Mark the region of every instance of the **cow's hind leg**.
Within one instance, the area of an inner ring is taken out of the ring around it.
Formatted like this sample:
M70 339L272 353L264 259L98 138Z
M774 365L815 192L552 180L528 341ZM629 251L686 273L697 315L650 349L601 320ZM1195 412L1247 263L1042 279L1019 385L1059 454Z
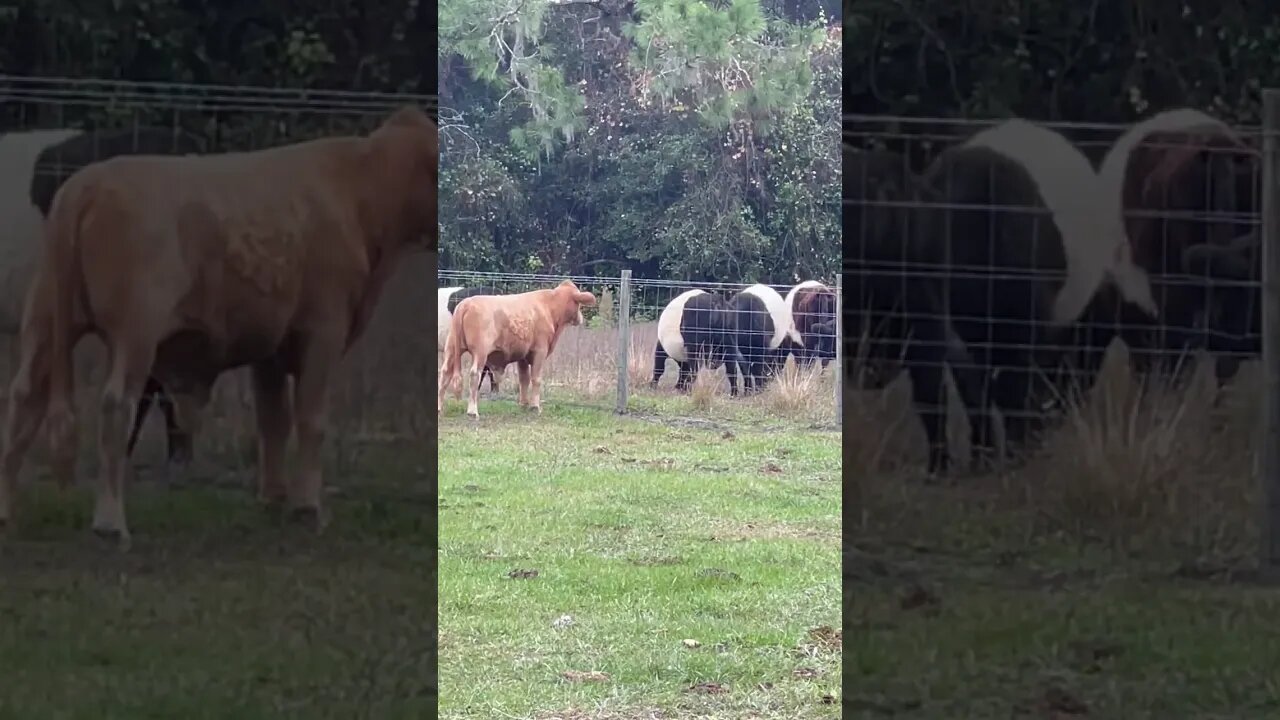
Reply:
M679 363L679 374L677 379L676 388L679 392L684 392L688 390L695 377L695 369L692 362L687 361Z
M472 367L470 375L471 381L469 385L469 391L467 415L478 419L478 410L479 388L483 381L483 370L485 363L487 353L473 353L472 358Z
M116 539L127 548L129 537L124 502L124 489L127 441L138 401L141 397L151 370L155 353L155 343L143 337L125 334L109 342L110 366L101 401L101 415L99 433L100 476L96 496L92 528L100 537Z
M126 447L126 456L131 457L141 430L149 413L155 392L158 391L158 385L153 379L149 379L135 410L133 423Z
M273 360L267 360L252 367L255 409L259 437L258 498L274 515L282 511L287 495L287 487L285 475L285 460L288 440L293 423L292 412L288 390L288 377L283 367Z
M665 371L665 366L668 355L665 349L660 342L656 342L655 345L652 378L650 382L650 388L656 388L661 378Z
M51 380L49 346L46 337L24 333L17 372L9 388L7 417L4 427L3 451L0 457L0 530L11 522L17 479L28 451L47 414Z

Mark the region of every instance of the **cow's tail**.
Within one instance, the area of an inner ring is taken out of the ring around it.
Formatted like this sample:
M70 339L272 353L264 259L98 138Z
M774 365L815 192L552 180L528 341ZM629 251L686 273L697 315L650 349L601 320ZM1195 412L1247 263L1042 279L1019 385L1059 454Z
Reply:
M462 350L462 342L461 337L463 333L461 323L466 311L465 303L460 303L455 309L451 318L449 331L445 343L438 391L442 394L460 380L458 376L460 371Z
M74 383L75 308L81 294L82 273L78 248L79 231L87 205L82 202L78 186L71 186L56 195L45 227L43 272L47 274L49 306L49 398L47 426L55 476L59 484L65 487L73 482L76 451L75 418L73 409Z

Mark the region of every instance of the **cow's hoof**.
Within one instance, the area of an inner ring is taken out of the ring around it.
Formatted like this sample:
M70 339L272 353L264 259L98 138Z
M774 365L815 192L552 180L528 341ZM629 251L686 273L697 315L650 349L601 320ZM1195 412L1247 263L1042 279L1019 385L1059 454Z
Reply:
M319 507L311 506L301 506L291 509L289 516L290 522L317 534L321 533L328 524L327 519Z

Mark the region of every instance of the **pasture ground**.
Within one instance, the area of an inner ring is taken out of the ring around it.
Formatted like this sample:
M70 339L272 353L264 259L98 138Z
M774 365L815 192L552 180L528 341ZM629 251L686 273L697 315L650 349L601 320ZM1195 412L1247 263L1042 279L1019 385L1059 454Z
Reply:
M328 497L333 521L320 536L295 526L278 526L255 504L248 486L252 476L218 478L227 482L194 481L172 488L146 481L131 484L128 501L133 544L128 554L101 543L88 530L92 504L90 491L79 487L64 495L48 480L23 487L17 528L0 543L0 665L4 670L0 704L1 717L130 718L420 718L433 716L436 690L430 685L435 619L427 603L437 582L431 570L436 538L428 483L429 449L410 442L363 446L361 478L330 476L337 490Z
M688 396L636 389L629 416L614 415L608 361L591 364L586 329L561 341L538 418L515 405L515 372L496 401L482 394L478 423L464 416L465 404L449 398L440 428L440 590L442 719L507 718L624 720L634 718L838 718L841 639L839 628L840 435L832 426L830 369L824 382L785 381L761 398L730 399L705 376ZM648 356L636 358L633 376L648 379Z
M411 259L391 283L367 334L348 357L332 392L333 414L324 467L332 522L320 536L293 526L279 527L256 506L251 491L256 465L256 437L246 375L240 370L221 379L196 440L196 476L170 489L152 480L144 466L127 488L127 505L134 544L128 554L100 544L90 532L91 492L83 486L64 494L40 476L45 469L40 442L27 463L33 481L21 489L17 526L0 545L0 718L221 718L243 720L262 718L433 718L434 611L436 537L433 476L435 419L431 402L430 335L421 330L421 307L433 297L418 278L435 274L435 259L430 255ZM92 477L104 354L98 342L87 339L78 355L79 440L83 443L81 483ZM139 466L154 465L163 455L161 421L154 413L133 458ZM1 344L0 360L11 360L11 349ZM6 390L13 367L2 373Z
M850 399L853 411L845 426L847 472L852 482L844 501L853 513L846 543L844 616L849 640L844 718L1270 718L1280 716L1280 691L1274 669L1280 657L1280 589L1257 581L1258 493L1250 478L1258 406L1257 378L1245 371L1217 407L1205 372L1184 392L1132 387L1117 354L1100 389L1054 433L1043 453L1011 472L926 484L918 471L923 436L898 397Z

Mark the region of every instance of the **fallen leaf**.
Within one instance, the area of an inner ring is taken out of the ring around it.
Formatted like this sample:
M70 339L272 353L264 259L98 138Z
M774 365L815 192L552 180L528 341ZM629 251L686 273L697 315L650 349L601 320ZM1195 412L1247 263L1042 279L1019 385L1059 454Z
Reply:
M698 694L723 694L729 692L728 688L720 683L710 682L701 682L687 688L686 692Z
M566 670L561 675L564 679L570 682L606 682L611 679L609 674L599 671L584 671Z

